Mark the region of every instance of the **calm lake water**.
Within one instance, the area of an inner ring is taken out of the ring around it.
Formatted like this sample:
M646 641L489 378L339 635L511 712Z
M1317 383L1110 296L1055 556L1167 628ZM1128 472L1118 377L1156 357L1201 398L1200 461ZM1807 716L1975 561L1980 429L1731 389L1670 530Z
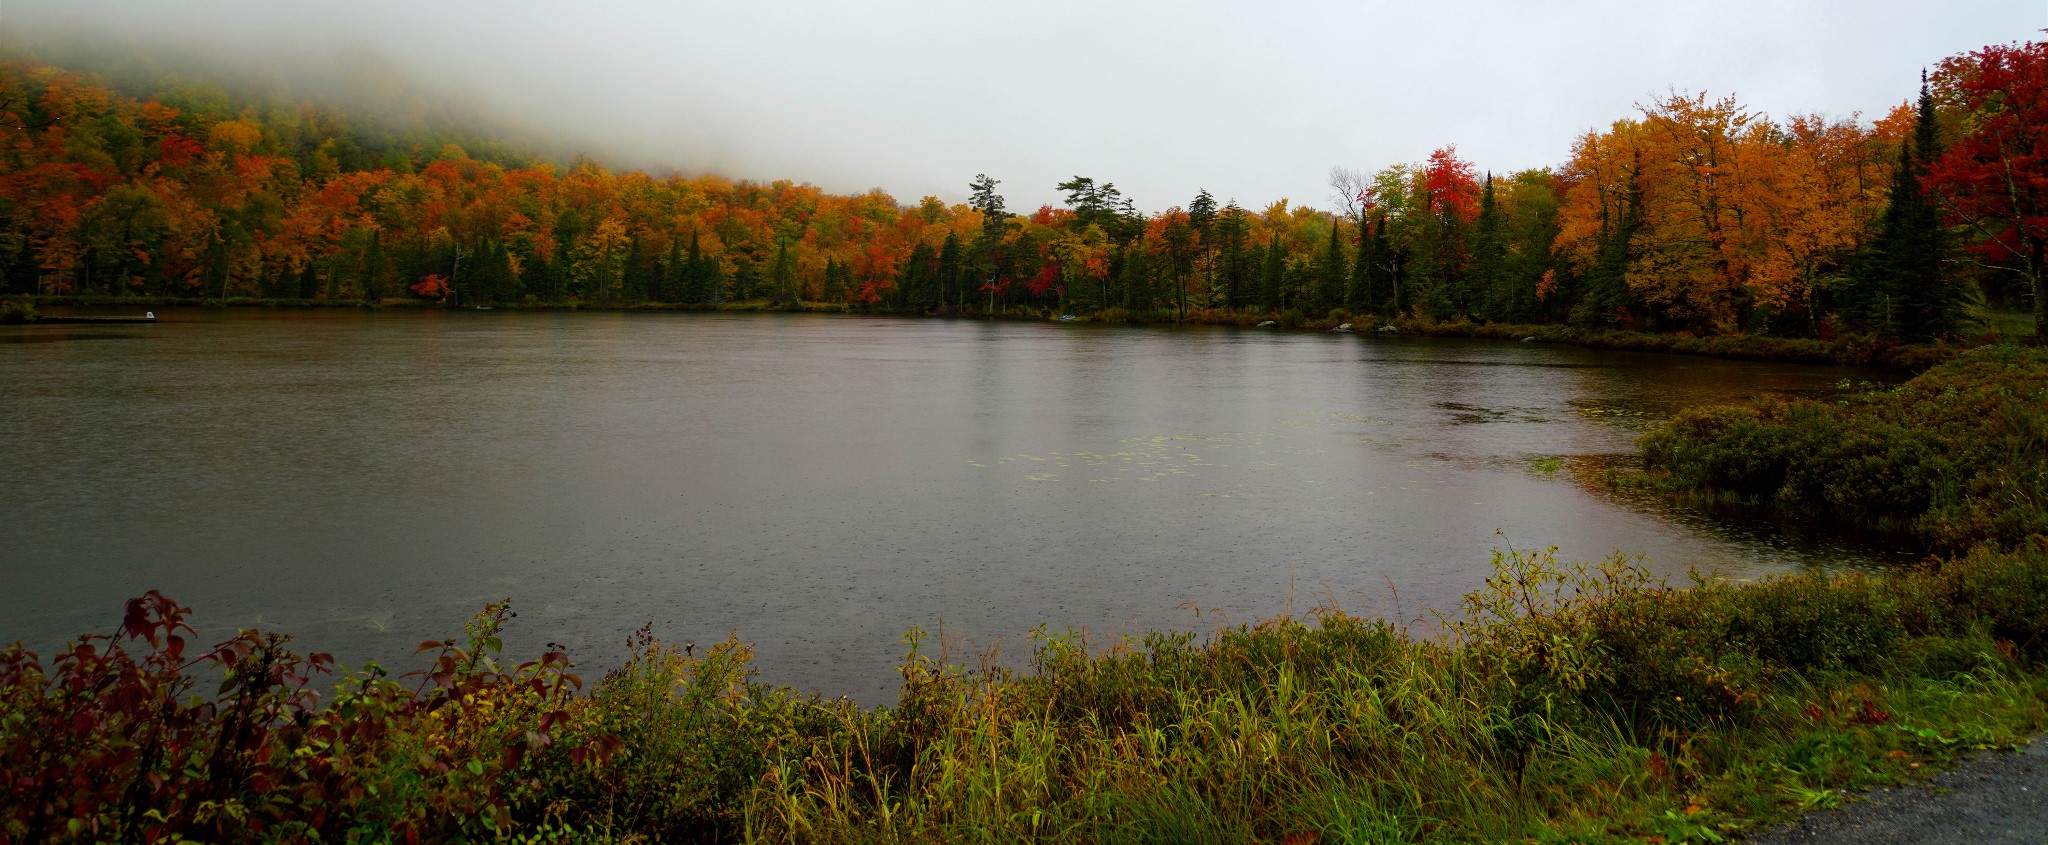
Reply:
M661 637L707 643L732 631L757 644L764 679L878 703L892 699L900 635L915 624L1020 653L1034 626L1125 632L1259 618L1334 597L1345 609L1410 619L1423 607L1449 609L1486 575L1492 548L1560 546L1565 558L1641 553L1654 571L1678 578L1691 566L1743 579L1805 566L1870 564L1874 553L1611 496L1572 468L1630 453L1642 427L1683 407L1765 392L1818 392L1869 371L1594 351L1516 343L1230 330L764 315L159 310L160 325L0 327L0 574L0 639L46 650L81 632L112 630L124 599L154 587L193 607L203 635L256 626L293 633L300 646L411 669L421 640L452 635L486 601L511 596L517 610L507 650L524 660L544 641L562 642L588 671L617 664L629 632L650 620Z

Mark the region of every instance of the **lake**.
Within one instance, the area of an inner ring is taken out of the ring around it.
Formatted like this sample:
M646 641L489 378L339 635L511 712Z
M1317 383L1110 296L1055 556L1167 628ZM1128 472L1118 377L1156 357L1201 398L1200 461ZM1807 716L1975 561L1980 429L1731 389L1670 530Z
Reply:
M456 635L468 615L497 597L515 601L507 652L527 660L545 640L563 643L590 675L622 660L626 635L648 621L662 638L707 643L734 631L757 646L763 679L873 703L893 699L900 636L914 624L960 638L957 646L1021 653L1034 626L1107 635L1259 619L1333 600L1347 610L1410 620L1424 608L1450 609L1486 576L1491 549L1560 547L1564 559L1640 553L1652 571L1681 580L1689 567L1747 579L1809 566L1871 566L1879 551L1609 494L1587 468L1631 455L1641 429L1681 408L1764 392L1825 393L1840 381L1884 378L1851 368L1740 362L1502 342L1263 331L755 314L158 310L159 325L0 327L0 543L0 638L47 651L74 634L114 629L124 600L153 587L192 607L206 637L257 626L292 633L299 647L411 669L421 640Z

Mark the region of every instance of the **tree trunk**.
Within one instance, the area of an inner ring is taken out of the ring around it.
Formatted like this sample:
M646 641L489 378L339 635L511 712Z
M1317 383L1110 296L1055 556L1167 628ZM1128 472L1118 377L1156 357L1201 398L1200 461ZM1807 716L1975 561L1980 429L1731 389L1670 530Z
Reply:
M2044 278L2043 269L2044 252L2043 244L2037 241L2028 268L2031 279L2034 302L2035 340L2037 345L2048 348L2048 278Z

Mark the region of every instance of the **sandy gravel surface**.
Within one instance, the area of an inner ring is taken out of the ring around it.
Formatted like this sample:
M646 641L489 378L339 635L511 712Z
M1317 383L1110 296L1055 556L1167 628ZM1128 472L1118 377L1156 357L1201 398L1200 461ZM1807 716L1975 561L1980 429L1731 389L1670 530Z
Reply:
M2005 752L1976 752L1958 763L1954 768L1924 783L1870 791L1838 810L1814 813L1745 840L1770 845L1805 843L1875 845L1887 843L2048 843L2048 742L2036 742L2021 750Z

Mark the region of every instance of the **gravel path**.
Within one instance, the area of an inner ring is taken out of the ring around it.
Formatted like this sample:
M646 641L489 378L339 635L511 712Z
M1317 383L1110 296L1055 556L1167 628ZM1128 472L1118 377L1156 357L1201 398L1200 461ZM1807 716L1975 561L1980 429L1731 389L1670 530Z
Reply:
M1975 752L1944 773L1925 783L1868 791L1840 810L1813 813L1745 841L1765 845L1790 845L1794 843L1854 843L1861 845L1890 843L2048 843L2048 741L2037 741L2016 752Z

